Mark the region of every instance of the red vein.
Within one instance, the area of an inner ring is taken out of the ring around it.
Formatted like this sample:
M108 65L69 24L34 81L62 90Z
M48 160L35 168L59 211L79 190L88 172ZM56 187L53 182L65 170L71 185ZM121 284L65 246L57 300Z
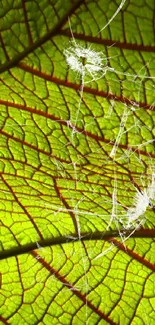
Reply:
M36 231L39 235L39 236L43 241L43 237L39 229L35 223L33 219L29 213L19 200L15 193L13 192L12 188L7 182L1 173L1 177L4 183L9 190L12 194L15 200L21 208L25 213L33 225Z
M25 0L22 0L23 8L24 15L26 28L27 29L27 33L29 38L29 43L32 44L33 44L32 36L31 33L30 28L28 23L27 14L25 2Z
M19 104L15 104L7 101L1 100L0 101L1 104L9 106L13 108L18 108L22 110L29 111L30 113L45 117L53 120L63 125L67 126L67 127L75 130L75 129L82 134L86 136L101 142L106 143L112 146L113 146L115 142L97 135L93 134L92 133L72 124L72 125L66 121L59 118L53 115L42 111L37 109L37 110L34 109L29 107L25 107ZM127 149L133 152L137 152L142 155L147 156L149 155L150 157L155 158L155 154L151 153L148 154L148 153L144 151L139 149L137 145L137 147L131 147L127 145L118 143L120 144L116 145L120 148L125 149ZM14 139L19 142L21 142L26 145L29 146L34 149L47 155L49 155L62 162L71 163L59 158L55 157L57 156L52 156L51 154L46 152L41 149L36 148L36 147L18 139L19 138L12 137ZM7 135L5 131L1 131L0 129L0 133ZM9 134L8 133L8 137L11 137Z
M93 43L100 44L107 46L113 46L121 49L125 49L137 51L152 52L154 53L155 51L155 46L138 44L132 43L121 42L113 40L104 39L102 38L85 35L78 33L74 33L74 38L86 41ZM72 37L72 36L69 30L63 30L58 34L70 37Z
M63 276L56 270L52 267L41 257L39 257L38 262L40 263L53 275L64 285L68 287L80 300L97 314L103 319L108 322L108 323L112 325L116 325L116 323L114 322L100 310L96 307L87 299L86 295L83 294L76 289L72 284L68 282L64 276ZM30 253L35 257L33 258L37 258L38 256L37 252L33 251Z
M54 185L55 190L58 196L58 197L65 207L69 213L73 221L73 222L75 229L77 235L78 233L78 227L76 219L74 213L72 211L71 207L70 207L65 199L61 193L59 188L56 182L56 179L53 179Z
M133 99L130 99L126 97L116 95L116 94L109 93L102 91L101 91L84 86L83 92L89 93L94 95L97 96L105 98L109 100L113 100L124 103L124 104L133 105L133 103L136 107L140 108L144 108L152 110L155 110L155 106L153 105L141 102L138 102ZM25 71L29 72L45 80L52 81L53 83L77 90L78 91L79 91L81 86L79 84L75 84L71 82L54 77L46 74L46 73L38 71L38 70L28 66L27 65L23 63L19 63L18 66L20 68Z
M25 141L13 136L9 134L4 131L0 130L0 134L1 134L7 137L8 138L9 138L22 144L23 145L24 145L31 148L32 149L37 150L35 151L40 152L57 160L65 163L69 163L67 164L71 163L71 161L67 161L58 157L55 156L48 152L46 152L42 149L40 149L37 147L33 145L28 143Z
M2 318L4 317L0 315L0 322L1 320L4 324L9 325L10 325L6 319L4 318Z
M4 44L3 39L0 33L0 40L1 46L4 52L6 59L9 60L9 57Z
M139 255L135 252L127 247L128 246L122 245L124 244L120 242L114 238L110 238L112 239L106 239L104 240L109 241L111 242L121 250L139 262L143 265L145 265L145 266L153 271L155 271L155 264L153 264L147 260L143 257Z

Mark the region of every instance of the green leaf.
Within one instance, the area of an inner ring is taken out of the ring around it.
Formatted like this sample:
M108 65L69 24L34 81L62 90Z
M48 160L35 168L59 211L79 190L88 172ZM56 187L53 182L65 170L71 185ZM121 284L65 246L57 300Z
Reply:
M155 191L154 166L155 148L154 144L155 130L154 124L155 118L154 92L155 84L155 62L154 15L155 5L153 0L127 0L116 16L106 28L104 27L116 12L122 1L99 0L49 1L2 0L0 18L1 33L0 42L1 77L0 92L0 289L0 324L23 325L77 324L102 325L110 324L117 325L155 325L155 293L154 285L155 277L155 246L154 195ZM71 66L69 59L71 55L75 56L83 70ZM77 55L80 53L93 53L93 58ZM102 62L96 60L100 57Z

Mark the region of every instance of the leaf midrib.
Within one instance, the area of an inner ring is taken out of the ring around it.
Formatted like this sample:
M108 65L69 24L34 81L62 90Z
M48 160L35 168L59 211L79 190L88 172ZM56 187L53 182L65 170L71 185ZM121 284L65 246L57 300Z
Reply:
M79 6L83 4L84 1L82 0L78 0L70 9L59 21L54 28L52 28L49 32L32 44L21 53L19 53L16 57L12 59L8 62L6 62L0 66L0 73L7 71L7 70L12 68L15 66L23 59L28 55L34 51L39 47L41 46L50 39L58 34L70 15L73 14L76 9L78 9Z
M119 231L107 231L103 232L99 231L96 231L92 233L91 232L83 233L82 231L80 238L75 235L75 232L74 234L70 234L67 236L52 237L50 238L41 240L27 244L23 245L24 246L14 247L0 252L0 260L7 258L16 256L31 252L32 251L38 249L38 246L43 247L53 246L58 245L71 243L80 241L103 240L101 241L106 240L110 242L115 242L114 238L120 238L120 234ZM131 238L155 238L155 229L142 229L134 232L130 237ZM126 236L128 236L131 232L131 230L126 232ZM116 246L120 246L121 245L120 241Z

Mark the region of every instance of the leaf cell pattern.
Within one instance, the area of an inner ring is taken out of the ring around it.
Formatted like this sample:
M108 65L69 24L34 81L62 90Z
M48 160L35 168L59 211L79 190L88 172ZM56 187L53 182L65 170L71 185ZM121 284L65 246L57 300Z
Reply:
M154 20L155 4L153 0L127 0L113 21L104 30L103 28L120 5L120 0L34 1L16 0L7 2L2 0L0 18L0 70L1 74L0 95L0 292L0 324L43 325L55 324L124 325L154 325L155 321L155 274L155 235L154 206L150 205L146 212L144 225L132 233L123 231L116 221L111 218L113 207L113 192L117 189L117 211L121 216L125 214L128 207L132 205L136 190L142 191L150 182L154 168L155 148L154 144L155 132L155 107L153 94L155 86L155 39ZM96 80L87 75L81 99L81 76L69 68L65 59L64 50L69 48L73 41L73 35L76 43L81 47L103 53L108 68L104 77ZM124 243L120 234L127 237ZM69 16L71 24L71 30L68 20Z

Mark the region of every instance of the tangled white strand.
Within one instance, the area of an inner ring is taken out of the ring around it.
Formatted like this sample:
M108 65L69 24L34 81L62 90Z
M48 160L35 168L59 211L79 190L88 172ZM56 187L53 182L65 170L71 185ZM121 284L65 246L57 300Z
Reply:
M74 133L77 133L76 127L83 97L83 92L85 84L91 82L98 80L105 76L107 72L119 73L124 76L134 78L134 82L137 77L144 79L154 79L155 77L145 76L139 74L135 76L129 73L125 73L121 71L118 71L108 65L108 61L109 57L106 57L101 51L97 52L90 47L86 48L77 43L76 42L71 27L70 21L68 18L72 39L69 47L63 51L68 67L79 76L81 81L80 94L80 98L76 115L73 128L72 137L73 138ZM112 196L112 208L111 217L106 230L110 228L112 222L114 222L122 242L123 244L137 230L145 223L145 213L148 207L152 206L152 202L155 198L155 173L152 174L152 182L147 188L142 191L136 190L136 194L133 199L133 206L125 208L127 209L123 216L119 214L119 209L117 209L120 205L117 200L117 182L116 171L114 171L114 188ZM122 135L127 132L125 128L130 112L125 104L124 112L120 122L119 131L113 147L110 154L111 158L115 159L118 146L120 142ZM118 8L112 17L104 27L99 32L103 31L113 20L122 8L126 1L127 0L122 0ZM77 208L76 214L78 222L78 234L80 240L81 238L81 233L80 222L78 216L79 212ZM111 243L110 247L96 257L94 258L97 259L113 249L113 243ZM135 111L134 106L130 110ZM75 165L75 171L76 169L76 163Z
M98 32L98 34L106 28L114 19L118 13L119 13L126 1L127 0L122 0L118 8L115 12L114 14L104 27Z

